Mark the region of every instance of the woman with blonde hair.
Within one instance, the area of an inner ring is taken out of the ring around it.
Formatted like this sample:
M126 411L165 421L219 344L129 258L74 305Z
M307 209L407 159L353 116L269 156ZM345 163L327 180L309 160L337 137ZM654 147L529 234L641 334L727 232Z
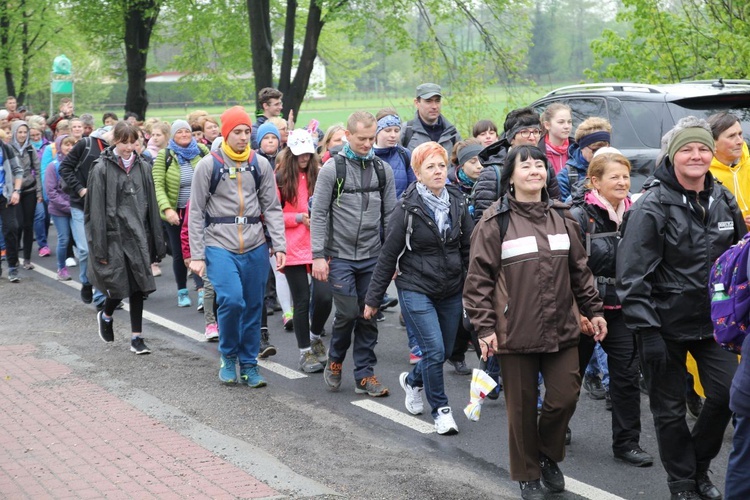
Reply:
M575 143L569 148L569 158L564 167L557 175L560 192L560 199L565 202L586 177L589 164L597 150L610 145L612 127L606 119L598 117L592 117L583 121L577 128L575 134Z

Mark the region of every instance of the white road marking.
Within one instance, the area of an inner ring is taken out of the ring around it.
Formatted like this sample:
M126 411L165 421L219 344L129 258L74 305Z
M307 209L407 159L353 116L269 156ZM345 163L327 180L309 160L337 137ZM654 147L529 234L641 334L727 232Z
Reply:
M425 434L435 433L434 425L428 423L415 417L393 409L389 407L371 400L352 401L352 404L356 406L419 432Z
M289 379L302 379L307 378L307 375L301 372L294 370L275 362L263 359L259 359L258 364L262 367L277 374Z
M566 475L565 480L565 488L566 490L586 498L593 500L625 500L625 499L616 495L587 484L576 480Z

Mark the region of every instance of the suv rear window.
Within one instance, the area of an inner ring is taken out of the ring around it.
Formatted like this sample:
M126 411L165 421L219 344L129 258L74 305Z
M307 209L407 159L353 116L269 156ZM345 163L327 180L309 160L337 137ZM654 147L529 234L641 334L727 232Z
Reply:
M697 98L684 99L667 103L675 122L684 117L691 115L706 119L713 114L724 111L728 111L737 116L740 120L745 138L750 138L750 96L745 94L741 95L730 95L712 96Z
M664 103L652 102L621 101L622 106L625 110L631 125L630 129L634 131L642 145L635 145L632 147L646 147L659 149L662 135L667 131L672 128L673 124L667 114Z

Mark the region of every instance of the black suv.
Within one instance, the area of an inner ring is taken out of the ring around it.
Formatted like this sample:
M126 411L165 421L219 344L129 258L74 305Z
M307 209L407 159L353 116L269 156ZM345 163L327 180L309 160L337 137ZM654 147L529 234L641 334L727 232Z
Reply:
M678 120L685 116L692 115L704 118L721 111L729 111L739 116L745 136L750 138L750 80L720 80L714 81L697 81L660 85L652 85L629 83L604 83L567 86L552 91L531 105L540 114L550 104L561 101L572 108L573 130L586 118L596 116L608 119L612 126L612 145L620 150L631 162L633 168L631 192L638 192L646 178L653 172L662 136L673 127Z

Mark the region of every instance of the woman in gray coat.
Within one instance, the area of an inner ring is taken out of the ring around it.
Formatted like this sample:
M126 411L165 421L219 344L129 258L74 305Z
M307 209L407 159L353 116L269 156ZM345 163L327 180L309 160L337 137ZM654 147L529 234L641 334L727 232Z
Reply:
M150 166L135 150L139 139L139 131L137 127L122 121L116 124L114 130L114 145L104 150L89 174L84 213L85 226L90 255L89 274L92 284L106 295L104 307L98 314L99 336L106 342L114 342L114 336L112 315L122 299L129 298L131 326L131 351L137 354L150 354L141 335L144 297L156 289L155 281L151 272L150 263L164 256L164 244L159 213Z

